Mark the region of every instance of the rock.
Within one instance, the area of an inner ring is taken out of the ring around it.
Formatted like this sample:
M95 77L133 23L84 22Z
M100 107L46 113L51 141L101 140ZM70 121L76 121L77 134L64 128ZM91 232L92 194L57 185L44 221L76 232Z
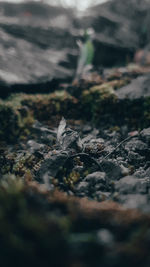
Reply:
M13 87L14 90L19 90L22 84L22 91L30 88L30 90L35 91L35 87L37 89L48 91L50 86L49 82L56 80L64 80L72 77L72 70L74 67L73 58L75 58L76 48L75 36L73 23L74 17L73 11L70 9L66 9L62 7L54 7L44 3L38 2L27 2L25 3L0 3L1 16L0 21L0 50L1 60L0 73L1 95L5 87L10 91L9 87Z
M92 131L92 127L88 124L87 124L83 126L82 132L85 134L86 134Z
M139 209L145 212L149 212L150 210L146 195L136 194L126 194L128 195L123 195L119 196L119 201L125 208L134 209Z
M140 140L137 139L137 138L133 138L125 144L125 150L129 152L129 151L138 152L141 154L141 153L144 154L145 152L148 148L148 147L145 143Z
M95 200L96 199L98 201L103 201L110 200L111 193L110 192L106 192L102 191L99 190L99 191L94 192L93 196Z
M37 152L35 151L41 152L39 151L44 150L45 146L44 144L40 144L36 142L33 140L29 140L27 143L27 144L29 148L29 150L31 154Z
M93 136L91 135L93 134L89 135L83 139L82 140L84 148L84 150L91 154L98 156L103 151L104 147L104 139L100 138L92 138Z
M145 177L147 177L147 182L148 180L150 184L150 167L146 169L145 173Z
M136 139L138 138L133 138L125 144L125 151L127 151L128 155L128 160L130 164L135 164L135 166L138 166L139 164L143 164L145 160L145 159L148 155L148 148L147 143L146 145L143 141Z
M140 166L138 165L141 164L143 165L145 158L146 157L139 155L139 154L132 151L129 151L128 156L128 162L131 164L135 164L136 167Z
M132 0L123 1L117 0L112 0L102 4L98 4L88 9L85 16L83 20L83 25L92 26L96 32L95 37L95 42L96 48L99 52L95 55L94 63L98 65L100 64L109 66L118 63L126 62L127 56L132 57L134 53L139 46L146 46L149 42L149 17L150 3L145 0L144 1Z
M146 177L146 173L144 169L142 168L144 167L141 167L134 172L134 176L138 178L142 178Z
M150 91L149 87L150 83L149 75L144 75L135 79L129 84L126 86L121 87L123 88L118 89L116 93L119 99L123 99L127 98L132 100L139 99L145 97L149 97L150 95Z
M97 232L97 236L100 243L103 243L103 245L110 247L113 245L114 241L114 237L113 235L109 230L105 229L101 229Z
M93 186L97 184L104 184L105 186L106 182L106 174L103 172L96 172L92 173L86 176L84 180L89 183L90 183L91 186Z
M43 182L45 175L50 179L53 178L57 177L58 172L62 169L68 157L67 154L62 151L57 151L54 153L49 153L45 158L45 159L41 165L39 171L38 169L37 178L40 182Z
M81 196L82 195L86 196L90 196L91 197L96 195L98 191L101 191L101 199L104 199L105 197L104 195L102 198L102 191L106 191L107 186L106 183L106 174L102 172L95 172L86 176L83 181L82 181L78 184L76 188L76 192ZM99 197L99 192L98 194L98 199Z
M149 66L150 64L150 52L146 49L139 49L135 54L134 59L135 63L140 64L145 66Z
M77 185L76 190L80 195L80 196L84 196L88 195L89 191L89 183L85 181L82 181Z
M149 145L150 143L150 128L145 128L147 129L143 129L140 133L141 138Z
M47 127L46 127L40 123L41 122L36 121L33 126L32 128L33 128L34 133L38 134L38 138L39 142L41 142L48 145L53 145L56 141L56 132L55 130L51 130Z
M119 192L121 194L128 194L139 193L146 194L149 186L149 179L143 178L145 179L139 179L133 176L127 176L123 178L122 178L117 182L115 184L115 190Z
M107 175L109 180L117 180L121 178L124 174L124 168L123 168L119 165L113 160L102 160L102 162L100 163L102 167L102 169L105 173L106 172Z

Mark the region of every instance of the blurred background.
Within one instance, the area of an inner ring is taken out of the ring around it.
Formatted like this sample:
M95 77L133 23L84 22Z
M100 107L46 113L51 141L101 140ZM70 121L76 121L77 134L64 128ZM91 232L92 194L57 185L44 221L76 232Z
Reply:
M77 0L41 0L41 2L43 2L53 5L61 5L65 7L74 7L78 9L83 11L84 10L88 7L92 5L94 5L108 1L110 0L81 0L83 1ZM7 2L16 2L16 3L20 1L18 0L10 0ZM25 1L24 2L29 0L23 0L22 1L22 2ZM33 1L37 1L39 0L35 0ZM1 2L3 1L1 0L0 0Z
M110 0L106 1L98 0L64 0L18 1L10 0L8 1L0 1L0 94L13 90L21 90L38 91L49 90L51 84L56 85L63 82L71 82L75 77L79 63L86 64L81 59L85 50L86 50L86 57L89 64L89 55L90 55L92 68L98 71L116 66L125 66L129 63L134 61L141 64L150 64L149 43L150 1L144 0ZM92 36L87 36L85 41L84 35L85 31L90 28L93 32ZM86 44L87 39L90 43L91 50L87 50Z

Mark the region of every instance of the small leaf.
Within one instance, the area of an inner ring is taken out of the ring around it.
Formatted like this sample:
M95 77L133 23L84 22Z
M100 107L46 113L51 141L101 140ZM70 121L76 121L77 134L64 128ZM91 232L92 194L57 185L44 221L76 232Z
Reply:
M60 144L61 142L63 133L64 133L66 126L66 121L64 117L63 116L59 124L59 126L57 132L57 140Z

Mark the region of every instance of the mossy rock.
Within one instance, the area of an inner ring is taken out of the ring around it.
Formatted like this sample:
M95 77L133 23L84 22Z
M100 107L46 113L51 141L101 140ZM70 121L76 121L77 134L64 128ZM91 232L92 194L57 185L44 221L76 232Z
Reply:
M78 101L75 97L71 96L68 92L64 91L54 91L56 92L44 95L40 94L32 95L27 95L22 100L22 104L26 105L33 112L34 118L39 119L37 120L45 122L49 124L58 122L62 116L66 116L66 113L68 118L76 117L76 119L79 115L79 106Z
M26 94L16 94L9 97L8 99L0 101L0 120L1 124L0 131L0 139L5 141L12 142L18 138L26 138L26 136L30 134L31 127L35 119L38 120L45 124L52 126L57 126L62 116L64 116L68 119L78 119L87 120L98 126L101 125L109 125L110 127L114 125L128 124L132 128L140 128L147 127L150 122L150 97L145 97L138 99L120 99L117 97L116 90L124 84L125 80L113 80L115 81L108 82L95 86L83 91L81 95L78 99L72 96L66 91L56 91L50 94L34 94L30 95Z
M29 134L29 130L34 121L33 117L30 111L24 106L22 106L21 101L21 94L19 97L15 95L11 96L8 100L2 101L1 99L0 104L0 125L1 123L0 132L0 137L1 141L6 140L4 141L12 142L18 138L19 136Z
M117 97L115 93L115 91L110 83L106 83L101 85L92 87L88 90L83 91L82 98L83 109L84 109L86 116L89 116L92 120L94 123L105 121L105 117L111 114L117 102Z

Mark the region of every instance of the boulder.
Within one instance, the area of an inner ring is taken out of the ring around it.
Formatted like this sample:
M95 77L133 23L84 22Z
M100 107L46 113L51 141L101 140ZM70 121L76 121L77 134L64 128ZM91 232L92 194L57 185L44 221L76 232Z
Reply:
M127 98L131 100L139 99L143 98L150 97L150 88L149 90L150 81L149 74L145 75L143 75L133 80L132 81L131 83L118 89L116 93L119 99L123 99Z
M97 52L93 63L97 65L111 66L115 64L121 64L126 62L132 59L134 52L140 47L144 47L148 45L150 38L149 30L149 26L150 2L145 0L130 0L124 1L116 0L112 0L102 4L98 4L94 6L89 8L83 18L83 23L84 27L93 27L95 31L95 44Z
M0 91L5 93L10 87L16 90L21 88L22 92L26 88L35 91L35 89L45 90L49 91L51 81L66 80L72 77L72 73L76 51L76 33L74 29L74 14L72 9L66 9L62 7L54 7L44 3L39 2L11 3L5 3L1 2L0 5L0 54L1 58L0 75Z

